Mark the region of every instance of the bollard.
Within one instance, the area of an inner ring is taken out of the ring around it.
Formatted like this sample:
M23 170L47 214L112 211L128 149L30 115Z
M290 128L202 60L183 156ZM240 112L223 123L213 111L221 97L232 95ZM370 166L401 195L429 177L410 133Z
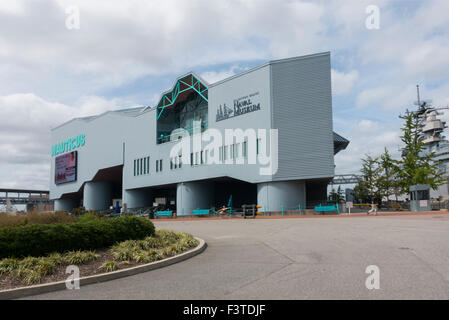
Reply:
M282 204L282 216L284 216L284 206Z

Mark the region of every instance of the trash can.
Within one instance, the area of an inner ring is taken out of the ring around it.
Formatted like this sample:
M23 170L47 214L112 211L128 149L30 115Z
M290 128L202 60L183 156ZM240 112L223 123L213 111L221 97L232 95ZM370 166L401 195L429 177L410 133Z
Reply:
M414 212L431 211L430 192L430 186L428 185L414 185L409 188L410 194L410 210Z

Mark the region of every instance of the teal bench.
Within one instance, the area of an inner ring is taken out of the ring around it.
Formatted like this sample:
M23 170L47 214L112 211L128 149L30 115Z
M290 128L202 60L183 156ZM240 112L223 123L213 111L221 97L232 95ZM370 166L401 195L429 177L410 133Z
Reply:
M171 211L157 211L156 214L156 216L173 216L173 212Z
M209 209L195 209L197 210L193 210L193 215L207 215L211 212L210 211Z
M340 214L338 205L334 205L322 206L320 205L315 207L315 211L319 213L322 212L334 212L334 211Z

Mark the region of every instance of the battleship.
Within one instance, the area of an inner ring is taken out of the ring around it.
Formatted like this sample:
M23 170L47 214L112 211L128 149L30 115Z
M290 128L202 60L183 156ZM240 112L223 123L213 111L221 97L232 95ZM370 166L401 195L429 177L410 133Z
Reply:
M440 162L440 169L448 181L435 190L431 190L430 197L442 200L449 200L449 142L443 134L445 129L447 128L446 123L439 118L445 113L441 111L449 109L448 107L432 107L432 100L421 100L420 97L419 86L417 86L417 93L418 99L414 104L418 106L417 115L420 119L420 126L421 136L423 143L423 153L428 154L434 152L434 162Z

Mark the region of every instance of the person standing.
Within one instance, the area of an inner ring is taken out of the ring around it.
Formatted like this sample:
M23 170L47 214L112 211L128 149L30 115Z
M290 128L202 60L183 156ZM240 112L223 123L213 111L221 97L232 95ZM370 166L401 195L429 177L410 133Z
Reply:
M374 212L376 216L377 214L377 200L375 196L373 196L371 200L371 209L367 212L368 216L369 214Z

